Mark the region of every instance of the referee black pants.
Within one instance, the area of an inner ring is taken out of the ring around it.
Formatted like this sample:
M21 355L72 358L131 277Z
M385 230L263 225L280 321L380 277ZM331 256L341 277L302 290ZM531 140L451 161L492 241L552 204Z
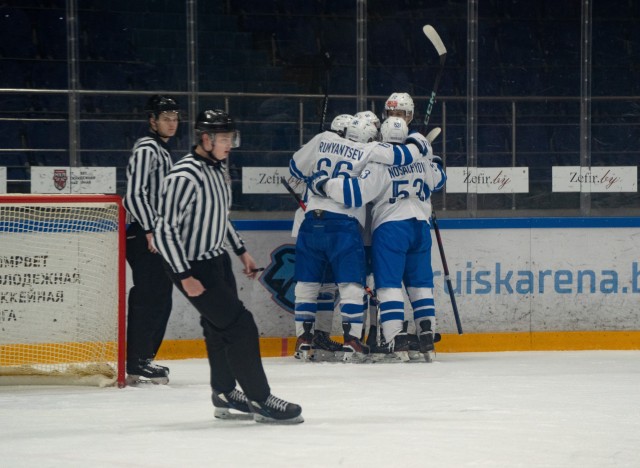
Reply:
M127 362L135 365L139 359L153 359L158 351L165 334L172 306L172 282L164 270L162 256L158 253L154 254L149 251L145 232L138 223L132 223L127 230L126 257L131 268L134 286L130 290L128 300L127 333Z
M235 278L232 271L230 255L226 253L212 259L190 262L193 276L200 281L206 290L200 296L190 297L185 294L179 278L173 273L166 262L165 267L173 282L200 313L211 372L210 376L212 389L217 392L227 392L236 387L236 380L249 399L256 401L263 401L270 395L270 388L262 364L260 353L258 329L251 313L238 298Z

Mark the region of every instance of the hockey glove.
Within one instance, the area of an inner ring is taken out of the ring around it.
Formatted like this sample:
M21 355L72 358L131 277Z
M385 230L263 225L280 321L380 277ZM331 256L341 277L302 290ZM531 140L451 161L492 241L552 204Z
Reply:
M307 181L308 188L316 195L321 197L326 198L327 196L324 190L324 186L326 182L330 179L326 171L322 170L313 174Z
M410 135L409 136L405 141L405 145L413 144L414 145L418 148L419 152L425 157L428 153L428 148L426 144L422 141L421 140Z
M436 163L441 169L443 165L443 163L442 159L440 156L434 155L433 156L431 159L431 162Z

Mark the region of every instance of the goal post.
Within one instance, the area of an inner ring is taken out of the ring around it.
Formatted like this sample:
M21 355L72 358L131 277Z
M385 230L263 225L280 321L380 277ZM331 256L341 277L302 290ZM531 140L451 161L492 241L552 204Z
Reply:
M0 195L0 385L59 384L107 386L116 384L125 386L125 218L121 198L116 195Z

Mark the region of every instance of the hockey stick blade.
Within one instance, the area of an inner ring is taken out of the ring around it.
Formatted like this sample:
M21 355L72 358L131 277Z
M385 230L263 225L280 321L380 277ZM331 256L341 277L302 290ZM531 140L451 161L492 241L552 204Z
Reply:
M427 127L436 98L437 91L439 83L444 71L444 67L446 59L447 51L439 35L431 25L426 25L422 28L424 33L435 48L439 56L439 64L431 94L427 107L423 123L425 127Z
M439 56L446 55L447 51L446 47L445 47L443 42L439 35L434 28L430 25L426 25L422 27L424 33L436 49Z
M440 135L441 131L441 127L435 127L427 134L425 138L431 143Z

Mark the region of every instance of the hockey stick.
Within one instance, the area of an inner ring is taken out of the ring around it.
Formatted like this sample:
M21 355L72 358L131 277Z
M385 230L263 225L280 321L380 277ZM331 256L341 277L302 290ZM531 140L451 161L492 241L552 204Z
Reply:
M433 107L435 103L437 90L440 80L443 74L447 51L440 37L434 28L430 25L425 25L423 28L423 32L435 48L440 58L439 64L439 68L436 75L430 98L425 115L424 122L424 126L427 127Z
M284 176L281 177L281 182L285 187L290 194L294 197L301 209L302 208L304 212L305 210L306 212L306 206L304 202L297 192L295 192Z
M441 127L434 127L426 136L426 138L430 144L440 135L441 131Z
M463 332L460 319L456 301L450 277L449 272L439 228L437 222L435 211L432 214L432 220L434 229L443 266L444 276L447 286L452 306L457 328L458 334L463 334Z
M328 51L325 51L323 55L322 55L325 67L324 97L320 125L320 133L324 131L324 126L325 124L328 105L329 95L329 85L330 75L331 61L331 57Z
M423 32L435 48L440 58L439 64L439 68L436 74L432 91L423 122L426 128L428 124L436 97L437 89L441 78L443 74L447 51L439 35L431 25L424 25ZM442 241L437 221L435 210L432 213L433 225L443 266L444 274L449 293L457 328L458 334L463 334L461 323L447 264ZM432 130L427 136L427 140L431 135L430 143L440 134L441 129L439 127Z

